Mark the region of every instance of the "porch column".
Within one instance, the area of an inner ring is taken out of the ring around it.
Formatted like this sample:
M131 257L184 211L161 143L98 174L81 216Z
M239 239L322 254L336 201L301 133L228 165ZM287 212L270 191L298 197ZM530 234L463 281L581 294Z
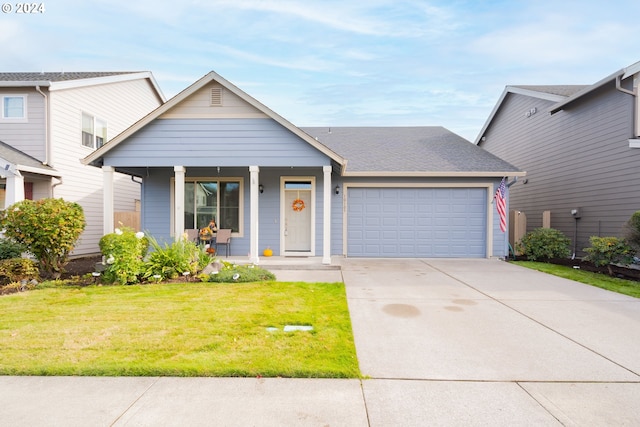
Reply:
M113 232L115 228L114 223L114 167L110 166L102 166L103 176L103 234L105 235Z
M259 166L249 166L250 176L250 246L249 259L251 263L258 264L259 262L259 235L258 231L259 217Z
M322 263L327 265L331 263L331 206L332 182L331 178L332 166L323 166L324 179L323 194L323 252Z
M25 196L24 191L24 178L19 171L14 169L14 165L6 172L6 183L5 204L5 208L11 205L20 201L24 200Z
M179 240L184 232L184 208L185 186L185 174L186 170L184 166L174 166L175 187L174 192L175 197L174 202L174 240Z

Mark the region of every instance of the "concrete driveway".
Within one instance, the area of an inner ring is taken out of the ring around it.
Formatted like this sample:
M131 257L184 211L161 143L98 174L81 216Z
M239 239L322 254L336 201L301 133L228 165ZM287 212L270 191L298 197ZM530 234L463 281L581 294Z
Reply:
M361 372L373 379L362 382L371 425L390 425L404 419L403 425L419 425L426 420L431 424L494 424L640 425L640 375L640 300L602 290L495 260L372 260L346 259L342 264Z

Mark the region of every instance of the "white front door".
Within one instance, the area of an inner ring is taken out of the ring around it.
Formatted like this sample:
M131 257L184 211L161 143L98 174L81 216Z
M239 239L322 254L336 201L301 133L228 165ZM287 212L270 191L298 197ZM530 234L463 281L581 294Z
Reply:
M314 187L314 183L313 179L301 178L283 179L283 190L284 194L282 198L283 202L282 210L283 214L283 251L284 255L313 255L313 225L314 199L313 195Z

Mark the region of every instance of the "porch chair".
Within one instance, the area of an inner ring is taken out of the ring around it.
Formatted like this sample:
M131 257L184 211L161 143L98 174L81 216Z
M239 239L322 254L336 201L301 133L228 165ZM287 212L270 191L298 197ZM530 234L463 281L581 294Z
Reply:
M218 229L215 240L216 249L216 253L219 254L218 245L225 245L226 252L225 250L226 257L228 257L230 253L231 238L231 234L232 230L230 229Z
M185 233L187 240L196 243L198 243L199 237L199 230L197 229L185 229Z

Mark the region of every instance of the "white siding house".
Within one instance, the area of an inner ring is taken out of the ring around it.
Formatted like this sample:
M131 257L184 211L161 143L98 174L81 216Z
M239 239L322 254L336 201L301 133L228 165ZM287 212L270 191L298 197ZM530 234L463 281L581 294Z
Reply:
M101 171L82 165L80 160L88 155L163 103L164 97L150 72L110 72L84 73L0 73L0 97L7 96L23 105L24 113L20 120L0 120L0 139L9 154L3 157L0 150L0 169L11 164L19 176L6 173L1 182L7 187L3 208L24 198L38 199L48 197L60 198L79 203L84 209L87 225L72 255L86 255L98 253L98 242L103 234L103 177ZM129 175L116 174L114 178L114 211L135 211L140 199L140 180L132 180ZM25 157L38 166L25 167ZM18 150L23 157L18 158L7 147ZM26 194L20 194L21 180Z

